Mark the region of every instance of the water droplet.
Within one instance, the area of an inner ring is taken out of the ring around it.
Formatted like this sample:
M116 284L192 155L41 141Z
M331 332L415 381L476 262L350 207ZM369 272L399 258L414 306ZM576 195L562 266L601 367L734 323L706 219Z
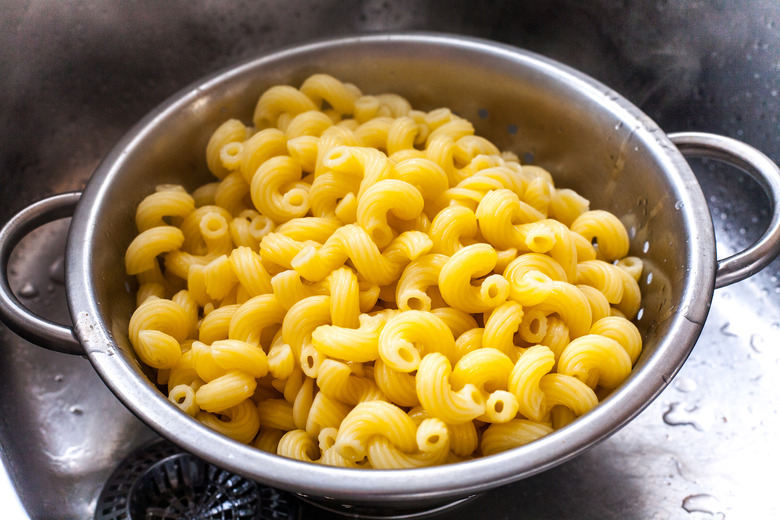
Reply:
M652 283L653 277L653 273L651 272L649 273L648 274L646 280L646 284L649 285Z
M643 253L648 253L650 246L649 241L645 241L643 244L642 249Z
M39 295L37 288L33 284L29 283L26 283L20 288L19 293L20 296L26 298L33 298Z
M707 494L698 494L685 497L682 504L682 508L689 513L699 512L712 515L719 514L723 514L719 511L720 507L719 501L711 495Z
M482 108L478 110L478 115L481 119L485 119L488 118L489 114L488 110L484 108Z
M56 374L54 378L55 382L62 383L64 380L64 376L60 374Z
M737 337L738 335L734 333L729 330L730 324L730 322L726 322L719 329L721 333L725 336L733 337Z
M623 123L619 121L619 122L616 123L614 127L615 130L620 130L622 128L623 124Z
M679 210L683 208L684 207L684 203L681 201L677 201L674 206L676 210Z
M70 407L68 411L73 414L77 416L80 416L84 414L84 410L79 407L74 405Z
M753 350L757 353L762 353L764 350L764 344L765 342L763 337L755 333L750 336L750 345Z
M48 274L51 280L56 283L63 285L65 283L64 268L64 257L59 257L50 265Z
M687 406L683 403L676 402L669 405L668 409L664 413L662 417L664 423L670 426L690 426L699 431L704 430L697 418L697 413L699 409L697 405Z
M697 387L695 380L687 377L680 377L675 381L674 387L681 392L688 393L695 391Z

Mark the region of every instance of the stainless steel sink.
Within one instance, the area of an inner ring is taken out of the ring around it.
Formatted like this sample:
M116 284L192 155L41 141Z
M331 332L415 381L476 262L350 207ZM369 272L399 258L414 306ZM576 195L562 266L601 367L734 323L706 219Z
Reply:
M0 14L0 222L4 222L17 210L49 194L81 188L102 157L128 128L164 98L202 75L278 46L320 37L386 30L432 30L486 37L539 52L591 74L636 103L667 131L694 130L716 132L746 141L780 162L780 4L772 0L638 1L625 8L612 1L489 2L271 1L231 5L208 2L1 1ZM686 365L665 392L633 422L610 439L564 465L474 499L456 511L435 518L715 518L780 517L772 475L780 463L780 397L775 383L780 377L780 260L766 269L745 282L716 291L706 327ZM0 324L0 454L9 479L0 478L3 518L92 519L102 487L121 459L157 436L128 412L106 388L85 359L50 352L26 343ZM721 257L746 247L767 224L769 201L747 176L715 163L697 162L694 166L711 207ZM27 238L15 252L10 275L17 294L32 308L54 320L68 321L61 265L67 221L50 224ZM326 517L302 505L300 517ZM14 512L15 494L22 505Z

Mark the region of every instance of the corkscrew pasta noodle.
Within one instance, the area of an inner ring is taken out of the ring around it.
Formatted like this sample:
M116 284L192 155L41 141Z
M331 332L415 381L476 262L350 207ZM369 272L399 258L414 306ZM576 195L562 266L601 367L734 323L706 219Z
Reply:
M497 453L534 441L585 414L629 375L642 350L642 336L633 322L641 306L642 259L629 255L629 237L618 215L590 207L589 201L570 189L555 187L553 176L541 166L522 164L517 156L476 134L473 124L446 108L418 111L402 96L391 93L365 94L356 86L318 72L299 86L275 85L260 95L250 121L229 119L214 130L204 152L206 166L215 179L191 192L178 185L161 185L141 201L134 216L138 233L126 249L125 272L138 278L137 307L130 318L128 336L140 361L152 369L173 406L219 433L256 448L310 463L356 468L393 469L446 464Z

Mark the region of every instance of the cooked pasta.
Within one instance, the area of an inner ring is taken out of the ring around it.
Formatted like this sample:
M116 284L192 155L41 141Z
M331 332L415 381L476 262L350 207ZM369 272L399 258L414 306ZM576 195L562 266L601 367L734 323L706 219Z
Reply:
M641 307L642 259L629 255L629 236L618 215L590 207L589 201L570 189L556 187L551 173L539 166L522 164L517 156L476 134L473 124L446 108L420 111L394 92L366 95L356 86L318 72L299 86L275 85L260 95L250 121L229 119L214 130L205 150L205 165L215 179L191 192L179 185L161 185L139 203L134 220L139 233L126 249L125 270L137 278L136 309L129 320L128 337L139 360L151 369L172 406L226 436L259 449L306 462L353 468L394 469L453 463L518 447L563 427L590 410L628 377L642 350L642 334L633 322Z

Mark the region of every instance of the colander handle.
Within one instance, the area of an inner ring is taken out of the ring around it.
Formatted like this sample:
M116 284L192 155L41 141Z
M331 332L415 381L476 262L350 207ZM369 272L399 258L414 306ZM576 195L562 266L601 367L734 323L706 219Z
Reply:
M668 135L671 140L684 155L714 159L740 169L755 179L766 193L771 207L771 217L768 227L760 238L744 250L724 259L718 260L715 281L715 288L723 287L750 277L768 265L780 252L780 169L774 162L761 152L749 145L728 137L705 133L683 132Z
M62 353L84 355L84 351L76 337L72 328L49 321L39 316L23 305L16 297L10 287L8 276L9 260L16 245L29 233L47 223L72 216L81 194L80 192L68 192L44 199L28 206L12 217L0 231L0 318L10 329L23 338L42 347Z

